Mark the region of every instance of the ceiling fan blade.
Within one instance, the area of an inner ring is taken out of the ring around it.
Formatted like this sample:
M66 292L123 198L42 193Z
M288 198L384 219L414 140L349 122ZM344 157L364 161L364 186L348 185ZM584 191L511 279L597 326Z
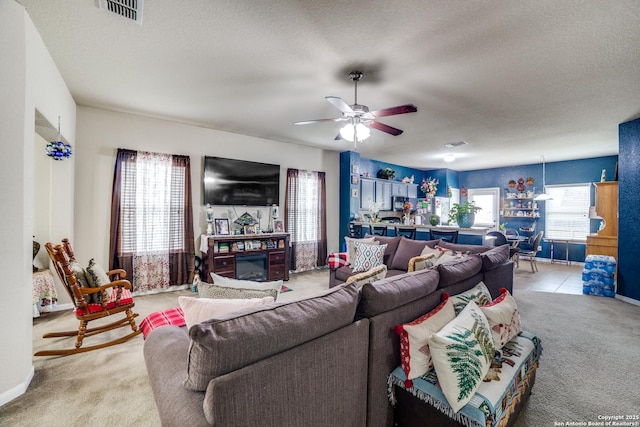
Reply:
M343 118L327 118L325 119L318 119L312 120L300 121L293 123L296 125L303 125L315 123L330 122L337 122L346 120Z
M340 133L338 133L336 137L333 139L336 141L341 140L343 139Z
M326 96L325 99L344 113L354 113L353 109L340 98L339 97L331 96Z
M379 110L371 112L375 117L382 117L401 114L411 113L417 111L417 107L412 104L406 104L404 105L398 106Z
M397 136L403 133L403 131L399 129L393 127L379 122L373 121L370 123L370 127L374 128L383 132L385 132L394 136Z

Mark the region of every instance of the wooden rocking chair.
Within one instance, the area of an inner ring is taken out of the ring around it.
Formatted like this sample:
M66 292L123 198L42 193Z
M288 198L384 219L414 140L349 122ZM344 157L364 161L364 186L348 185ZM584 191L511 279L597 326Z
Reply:
M75 306L75 316L80 321L79 328L75 331L53 332L44 334L42 338L67 337L76 337L75 348L66 349L37 351L34 356L63 356L90 351L122 343L141 333L135 320L138 315L131 310L135 305L130 293L131 285L129 281L125 279L126 271L119 269L106 272L112 282L95 288L85 287L80 287L78 280L71 266L71 261L76 261L69 239L63 239L62 245L44 244L47 250L59 277ZM125 326L130 326L133 332L111 341L84 347L82 339ZM125 318L114 322L92 328L86 328L90 321L117 314L124 312ZM102 295L101 303L91 303L87 301L93 295ZM110 298L107 290L112 289Z

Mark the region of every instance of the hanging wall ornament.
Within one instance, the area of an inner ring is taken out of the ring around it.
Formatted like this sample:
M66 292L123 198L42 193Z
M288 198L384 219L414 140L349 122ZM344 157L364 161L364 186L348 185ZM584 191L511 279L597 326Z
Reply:
M55 160L64 160L72 156L72 147L68 144L61 141L60 122L60 118L59 116L58 131L58 135L57 140L48 143L45 148L47 155Z

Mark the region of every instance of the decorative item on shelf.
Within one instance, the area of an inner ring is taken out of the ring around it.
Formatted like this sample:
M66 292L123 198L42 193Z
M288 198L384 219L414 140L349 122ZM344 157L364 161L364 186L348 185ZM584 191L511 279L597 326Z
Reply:
M213 233L214 210L210 204L208 204L207 203L205 212L207 225L207 232L206 230L207 235L212 235Z
M601 180L599 181L603 182L606 182L606 169L603 169L601 173Z
M370 203L369 208L372 223L373 222L378 222L378 216L381 206L381 204L370 199L369 200Z
M414 183L414 179L415 179L413 174L412 173L411 177L405 177L400 181L404 183L412 184Z
M508 181L508 184L509 188L515 188L516 184L516 181L512 179Z
M462 185L461 192L461 196L466 197L468 195L468 191L466 185Z
M262 228L261 224L261 220L263 216L262 212L259 208L256 213L256 218L258 218L258 222L256 231L259 232Z
M256 225L254 224L250 225L246 225L243 227L243 231L245 235L251 235L256 234Z
M423 178L422 182L420 186L420 190L426 195L424 196L433 197L434 197L437 191L437 187L439 183L439 180L431 177L430 177L426 179Z
M386 169L380 169L377 174L377 177L381 179L386 179L391 180L395 179L396 175L396 172L392 169L388 167L384 168Z
M436 226L440 224L440 218L438 215L434 214L429 217L429 222L432 226Z
M403 223L408 226L411 222L411 210L413 209L413 205L410 201L406 201L403 206Z
M451 185L447 185L447 197L450 198L452 197L452 189Z
M274 220L274 232L279 233L284 232L284 229L282 220Z
M528 186L532 186L534 183L534 178L532 177L527 177L526 179L526 183Z
M218 235L227 235L231 234L230 231L230 226L229 219L227 218L217 218L214 220L215 226L215 234Z
M64 160L71 157L72 153L72 149L71 145L66 143L61 140L60 121L60 116L58 119L58 133L57 140L48 143L45 148L47 156L51 157L55 160L59 161Z
M520 192L522 192L526 191L526 188L524 179L521 176L518 180L516 187L516 190Z
M475 220L475 214L483 208L475 205L475 202L469 202L468 200L463 203L459 204L455 202L451 207L449 213L449 221L457 223L459 227L464 228L470 228L473 224Z
M234 222L236 224L242 227L249 225L254 225L258 223L258 221L256 221L252 215L247 212L245 212L245 213L238 217Z

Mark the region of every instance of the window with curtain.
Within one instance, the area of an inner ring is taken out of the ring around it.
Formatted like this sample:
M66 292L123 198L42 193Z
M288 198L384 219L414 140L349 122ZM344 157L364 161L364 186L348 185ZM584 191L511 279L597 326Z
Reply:
M145 293L165 289L172 285L180 285L189 283L194 270L195 253L191 204L190 157L119 149L116 160L112 200L111 223L110 268L124 268L136 292Z
M558 239L579 240L586 241L586 237L590 232L589 208L590 204L591 183L586 183L582 184L560 185L545 185L546 193L552 197L552 200L545 201L545 237Z
M285 201L285 228L291 235L292 252L291 261L291 270L298 271L304 271L316 268L326 264L327 249L326 226L326 202L325 173L293 169L287 169L287 183Z

